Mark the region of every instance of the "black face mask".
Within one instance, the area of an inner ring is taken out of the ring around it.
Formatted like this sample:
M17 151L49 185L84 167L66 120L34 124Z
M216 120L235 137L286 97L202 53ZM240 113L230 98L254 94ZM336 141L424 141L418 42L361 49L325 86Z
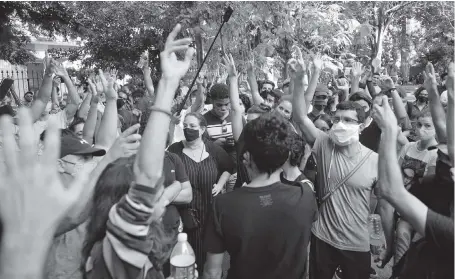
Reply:
M421 96L418 98L419 102L425 103L428 102L429 99L427 98L429 97Z
M117 100L117 109L121 109L125 104L125 100L120 98L118 99Z
M191 142L199 138L199 130L189 129L191 128L186 128L182 131L184 131L184 134L186 141Z
M324 105L315 105L313 106L315 110L320 111L324 111L324 110L326 106Z

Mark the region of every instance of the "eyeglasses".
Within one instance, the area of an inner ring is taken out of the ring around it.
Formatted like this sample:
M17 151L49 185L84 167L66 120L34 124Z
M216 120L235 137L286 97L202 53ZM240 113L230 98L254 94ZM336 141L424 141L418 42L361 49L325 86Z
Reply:
M314 97L315 99L324 100L328 98L328 96L326 95L315 95Z
M340 122L341 121L346 124L358 124L359 122L358 120L347 117L341 117L336 116L332 117L332 122L335 124Z

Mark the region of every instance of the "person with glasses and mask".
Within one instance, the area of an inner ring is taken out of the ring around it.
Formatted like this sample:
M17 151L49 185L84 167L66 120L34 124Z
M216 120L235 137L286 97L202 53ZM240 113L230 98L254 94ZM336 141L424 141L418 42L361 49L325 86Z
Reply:
M316 187L320 204L318 220L313 224L312 233L310 272L310 278L327 279L333 278L337 267L341 266L344 278L364 279L369 278L371 263L368 223L368 217L370 213L370 198L377 181L377 174L378 158L377 154L359 142L359 136L365 125L365 109L360 105L351 101L343 102L337 105L337 109L332 119L333 125L328 134L317 129L307 114L307 108L303 88L303 82L299 79L295 79L295 92L293 98L294 116L299 123L305 140L313 147L313 152L317 161L317 170ZM384 200L379 199L378 210L381 217L388 249L391 249L393 238L393 209ZM319 76L320 70L316 68L314 75Z

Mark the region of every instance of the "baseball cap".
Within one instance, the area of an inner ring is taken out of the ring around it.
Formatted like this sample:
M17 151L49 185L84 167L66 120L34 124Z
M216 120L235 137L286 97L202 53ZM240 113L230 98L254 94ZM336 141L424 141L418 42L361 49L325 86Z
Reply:
M86 141L77 137L72 131L66 129L62 131L61 142L61 146L60 159L68 155L82 155L103 156L106 154L106 150L93 147Z

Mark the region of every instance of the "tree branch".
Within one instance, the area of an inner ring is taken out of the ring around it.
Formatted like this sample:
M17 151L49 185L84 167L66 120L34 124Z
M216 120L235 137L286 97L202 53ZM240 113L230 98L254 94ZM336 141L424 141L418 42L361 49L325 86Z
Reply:
M392 14L398 11L411 4L416 3L411 1L409 2L405 2L395 6L384 12L384 15L388 16L386 17L392 16Z

